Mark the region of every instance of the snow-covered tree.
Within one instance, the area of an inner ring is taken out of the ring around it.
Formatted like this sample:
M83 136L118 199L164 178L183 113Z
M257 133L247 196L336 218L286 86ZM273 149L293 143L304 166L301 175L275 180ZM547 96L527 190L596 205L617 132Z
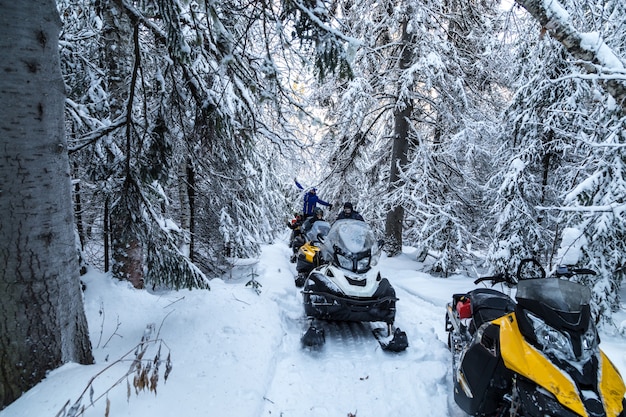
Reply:
M67 148L63 125L63 82L59 63L58 40L60 22L54 1L40 0L28 2L1 2L0 45L3 52L3 75L0 79L0 100L6 104L0 116L0 157L0 214L0 338L0 410L46 377L47 372L67 362L89 363L93 361L79 278L78 250L75 240Z
M488 184L495 193L486 199L491 207L490 216L496 223L488 222L491 233L491 252L488 256L491 266L498 270L515 268L521 258L536 257L547 263L552 259L558 225L557 213L540 208L557 205L571 178L569 174L575 166L580 170L582 144L576 139L589 118L582 112L577 112L577 108L585 106L591 98L589 88L583 83L574 80L558 78L572 70L559 49L553 43L539 42L520 49L522 61L531 57L524 67L519 67L518 77L522 82L506 112L501 133L502 147L494 160L498 168ZM530 33L525 39L531 40Z
M276 180L278 163L267 165L266 160L282 152L290 154L289 133L279 136L281 115L274 121L265 116L275 108L270 104L281 92L276 66L269 51L277 32L275 15L260 2L240 4L236 2L204 3L169 1L144 2L137 6L125 1L116 1L106 8L99 9L69 0L58 2L65 18L66 79L72 93L68 107L74 140L73 145L81 193L87 193L81 205L111 203L111 223L120 225L112 234L121 250L114 271L122 279L131 259L138 261L129 271L146 271L146 283L153 285L167 283L176 286L206 286L193 261L205 272L221 273L227 266L227 256L257 256L259 243L274 238L276 220L285 212L285 199ZM116 59L97 59L108 50L127 55ZM94 214L90 220L107 223L102 214ZM110 68L112 60L123 74L118 75ZM79 79L72 71L77 68L83 70Z
M325 88L328 92L323 101L332 103L327 120L333 123L327 138L335 141L330 156L332 175L340 181L335 192L344 199L357 197L364 202L368 217L375 221L387 218L387 234L394 237L387 248L390 253L397 253L403 242L420 247L438 258L432 268L445 273L455 270L473 236L472 229L465 226L467 216L479 218L481 211L475 207L480 195L476 184L471 182L479 173L468 175L466 170L485 165L481 160L489 152L465 139L488 138L496 131L495 109L503 102L497 88L499 63L506 57L497 53L499 28L493 4L468 2L389 2L345 3L341 12L343 26L352 39L357 38L351 59L355 79L346 84L334 83L335 89Z
M522 83L507 111L502 158L512 168L500 170L493 182L499 192L494 204L498 218L490 257L495 265L514 264L521 257L531 255L541 257L548 266L563 261L554 250L561 245L562 231L576 229L579 233L581 258L573 261L597 269L599 276L584 279L594 291L594 309L598 317L606 318L617 303L617 294L623 275L624 216L621 208L624 198L624 159L622 154L624 117L624 63L615 51L624 52L623 4L619 2L579 2L575 0L545 3L528 0L519 1L543 27L541 31L535 26L535 36L520 37L518 80Z

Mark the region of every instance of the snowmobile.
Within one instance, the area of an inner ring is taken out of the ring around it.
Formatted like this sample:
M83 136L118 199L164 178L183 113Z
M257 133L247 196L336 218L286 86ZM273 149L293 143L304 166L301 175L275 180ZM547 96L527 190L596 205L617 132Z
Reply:
M314 268L319 266L324 262L320 252L320 244L329 231L331 226L328 222L321 220L314 222L309 230L305 232L304 237L298 237L303 240L298 244L299 248L296 257L296 267L297 275L295 279L295 283L297 287L302 287L308 275Z
M592 270L560 265L553 276L547 277L545 271L535 259L521 260L516 276L506 273L476 279L475 284L486 281L516 290L515 301L503 292L490 288L478 288L463 294L454 294L447 306L445 324L453 362L454 399L458 406L469 415L475 416L574 417L625 416L625 385L618 371L599 347L599 337L590 310L591 291L586 287L569 279L575 275L596 274Z
M305 313L312 323L301 340L304 346L321 346L324 342L324 330L313 325L314 320L345 322L383 322L387 324L386 334L384 329L377 328L372 331L383 348L392 351L401 351L407 348L408 344L406 333L393 327L396 311L396 294L388 279L382 278L377 265L383 241L376 241L370 227L363 221L348 219L336 221L322 240L319 254L323 264L311 270L307 277L302 292Z

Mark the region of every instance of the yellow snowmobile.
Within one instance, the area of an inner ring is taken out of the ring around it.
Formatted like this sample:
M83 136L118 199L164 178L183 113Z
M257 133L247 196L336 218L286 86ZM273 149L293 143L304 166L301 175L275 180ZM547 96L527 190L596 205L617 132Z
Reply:
M297 275L295 279L295 283L297 287L302 287L311 271L324 263L320 251L320 245L323 239L328 233L331 227L329 223L323 220L319 220L312 223L310 229L304 232L304 237L300 236L302 241L297 253L296 260L296 267Z
M536 260L522 260L516 278L507 273L478 279L474 282L491 281L492 285L501 283L516 288L515 301L503 293L490 288L479 288L464 294L456 294L447 306L446 325L449 346L453 356L454 399L463 411L474 416L577 417L624 417L626 387L619 372L599 347L599 338L590 308L591 291L586 286L567 280L575 275L596 273L590 270L559 266L554 277L545 278L545 271ZM534 271L530 278L523 271Z

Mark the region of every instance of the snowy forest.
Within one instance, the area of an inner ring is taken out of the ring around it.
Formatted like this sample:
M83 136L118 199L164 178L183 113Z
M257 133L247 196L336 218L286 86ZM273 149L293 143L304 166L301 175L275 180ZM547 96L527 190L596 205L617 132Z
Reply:
M603 323L609 323L626 269L626 5L623 0L359 0L57 0L55 11L37 12L55 1L40 0L24 6L1 0L0 45L5 51L44 21L57 29L35 38L58 62L63 85L62 133L71 184L71 220L80 262L131 282L137 288L208 289L212 278L227 272L234 259L258 257L261 245L286 232L286 222L302 209L302 194L293 181L318 189L319 197L335 206L328 217L349 200L386 240L385 250L392 257L408 245L431 264L430 274L444 277L457 272L514 270L521 259L534 257L550 268L562 263L585 265L600 272L588 285L594 290L594 312ZM11 247L19 204L4 198L22 186L14 164L23 152L6 145L21 137L1 134L0 190L2 218L0 260L5 267L3 286L23 264ZM7 127L23 91L4 70L0 93L7 109L0 122ZM582 259L568 258L568 248L575 248ZM24 19L12 24L17 15L8 9L18 9ZM82 362L89 361L88 349L83 349ZM0 334L11 327L3 321Z
M570 238L569 244L583 246L586 258L578 261L602 271L596 285L601 309L609 309L624 272L625 234L624 119L626 74L620 57L626 56L626 5L619 1L568 1L545 11L540 1L521 1L516 4L473 0L397 1L219 1L62 1L57 2L62 21L59 50L66 91L65 119L75 202L75 218L84 261L138 285L206 288L207 278L229 268L228 258L256 256L260 243L271 241L302 203L293 178L308 186L318 186L323 199L337 206L351 200L375 227L385 228L389 255L404 245L419 247L421 255L436 257L432 273L446 274L484 262L496 270L514 267L520 258L533 257L555 266L563 235ZM563 26L580 38L579 44L559 39Z

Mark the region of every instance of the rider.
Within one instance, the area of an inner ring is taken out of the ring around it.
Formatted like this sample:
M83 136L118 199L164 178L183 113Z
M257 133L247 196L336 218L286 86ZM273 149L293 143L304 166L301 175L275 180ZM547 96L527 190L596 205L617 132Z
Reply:
M319 198L316 193L316 188L313 187L306 192L304 196L303 207L303 217L307 218L313 215L318 203L328 207L332 210L332 204L329 203ZM295 184L299 189L304 190L304 188L294 177Z
M346 219L352 219L364 221L364 219L360 213L355 210L354 209L353 204L350 202L346 202L345 204L344 202L343 210L338 214L337 219L337 220Z
M294 217L291 221L286 223L288 227L292 230L289 246L293 248L294 252L298 250L294 246L294 242L297 236L301 235L301 228L304 221L303 216L299 213L294 213Z
M291 245L294 252L290 259L291 262L294 263L297 257L297 253L300 247L305 244L306 240L306 233L312 228L313 224L317 221L324 221L323 214L323 210L320 208L316 208L313 216L306 219L300 228L300 232L294 239Z
M304 236L312 227L313 225L316 221L325 221L323 217L324 211L320 208L315 208L314 212L314 216L308 218L303 224L301 229Z

